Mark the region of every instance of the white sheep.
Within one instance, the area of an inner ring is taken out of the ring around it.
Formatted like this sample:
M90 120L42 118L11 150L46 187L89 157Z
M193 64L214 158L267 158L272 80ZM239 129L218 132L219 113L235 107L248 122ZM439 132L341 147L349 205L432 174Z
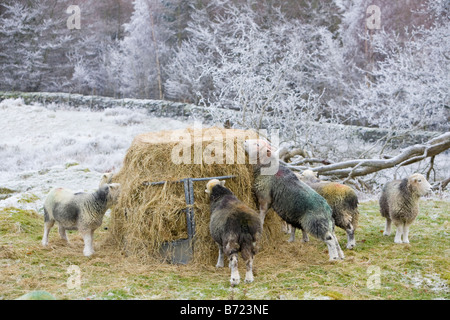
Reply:
M394 241L396 243L409 243L408 235L410 226L416 218L419 212L419 198L431 191L431 186L423 175L418 173L415 173L408 177L401 180L395 180L387 183L383 189L379 201L381 215L386 219L386 225L384 235L389 236L391 232L391 222L393 221L397 228L397 230Z
M114 183L112 184L104 184L99 189L92 193L85 193L81 192L75 193L72 190L64 188L54 188L48 194L44 203L44 233L42 243L44 246L48 246L48 235L55 222L58 222L59 233L62 239L68 241L66 230L79 230L84 240L84 248L83 252L85 256L90 256L94 253L93 244L93 233L102 223L103 217L105 213L110 207L116 203L120 193L120 184Z
M112 182L113 176L114 178L114 174L113 172L109 172L107 173L103 173L100 182L99 187L100 187L105 184L111 184Z

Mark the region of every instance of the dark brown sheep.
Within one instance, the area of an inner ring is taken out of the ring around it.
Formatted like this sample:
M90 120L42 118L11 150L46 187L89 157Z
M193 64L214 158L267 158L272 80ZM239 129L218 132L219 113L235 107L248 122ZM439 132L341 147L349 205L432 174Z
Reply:
M253 265L253 258L257 251L257 243L261 235L262 227L258 214L235 196L230 190L224 187L225 180L220 181L216 179L212 179L207 183L205 192L209 194L211 210L210 228L211 236L218 245L219 249L219 255L216 267L224 267L224 253L228 258L230 263L231 273L230 282L232 286L239 284L240 280L240 276L238 270L238 253L240 252L246 264L246 271L245 282L253 282L254 278L252 269Z

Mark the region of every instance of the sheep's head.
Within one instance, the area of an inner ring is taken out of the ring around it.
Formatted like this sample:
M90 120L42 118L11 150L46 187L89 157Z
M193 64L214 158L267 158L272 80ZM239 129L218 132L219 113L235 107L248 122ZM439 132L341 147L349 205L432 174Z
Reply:
M217 185L225 186L225 180L211 179L213 180L209 180L206 186L205 192L208 194L211 194L212 188Z
M110 205L113 205L117 203L120 193L121 188L119 183L113 183L109 184L106 184L102 186L106 188L107 188L107 200Z
M317 176L317 173L312 171L313 170L306 169L308 170L305 170L301 173L300 178L301 180L306 181L312 182L316 182L320 181Z
M273 147L269 142L263 139L250 139L244 141L244 149L247 153L249 157L249 163L258 165L261 169L260 175L273 175L277 173L279 168L279 159L278 152L277 148Z
M276 150L271 145L269 142L263 139L250 139L244 141L244 149L247 153L250 159L254 159L254 160L258 159L259 161L264 162L263 160L271 158Z
M107 173L103 173L101 178L99 186L101 186L105 184L109 184L112 183L113 173L111 172Z
M431 186L423 175L418 173L413 173L408 179L408 183L413 191L414 192L421 196L425 195L426 194L431 191Z

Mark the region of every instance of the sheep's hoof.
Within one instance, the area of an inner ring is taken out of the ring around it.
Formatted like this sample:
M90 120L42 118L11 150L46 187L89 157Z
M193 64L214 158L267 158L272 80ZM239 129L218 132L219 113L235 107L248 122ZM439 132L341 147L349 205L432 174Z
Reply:
M236 286L240 283L240 279L238 278L231 278L230 281L230 283L232 287Z
M346 248L352 250L350 249L354 249L355 245L356 244L347 244Z
M218 268L223 268L224 266L224 264L222 263L217 263L215 267Z
M237 272L235 273L233 272L230 278L230 282L231 286L235 286L239 284L240 282L240 277L238 273Z
M333 257L328 260L331 262L335 262L344 260L345 257L343 255L342 257L336 256L338 257Z
M85 251L83 252L84 256L89 257L93 255L94 253L94 251Z
M254 280L253 276L251 277L246 277L244 281L246 282L244 283L252 283Z
M385 236L390 236L390 232L388 232L384 231L383 234Z

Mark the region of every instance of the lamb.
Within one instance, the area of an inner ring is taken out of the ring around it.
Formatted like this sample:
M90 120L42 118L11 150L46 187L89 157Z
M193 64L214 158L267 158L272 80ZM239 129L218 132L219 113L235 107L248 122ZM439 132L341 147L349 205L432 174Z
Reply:
M351 187L335 182L322 181L316 177L316 173L310 170L306 170L299 174L295 173L301 180L307 184L325 199L332 209L332 213L335 225L345 230L347 234L347 249L353 249L356 245L354 233L358 225L359 216L358 205L358 198L355 192ZM295 237L295 229L292 233L293 237Z
M244 149L248 154L251 162L256 159L255 164L253 164L254 174L254 191L259 205L261 222L263 223L266 213L271 206L279 216L285 221L294 227L302 230L325 242L328 248L330 261L344 259L344 255L340 247L337 239L334 233L334 222L331 209L324 198L307 185L298 179L297 177L291 170L280 163L278 165L278 171L272 175L266 175L262 174L262 168L265 164L273 162L275 155L272 154L272 148L267 141L260 139L253 139L244 141Z
M391 223L393 221L397 228L396 234L394 240L395 243L409 243L409 228L419 213L419 198L431 191L431 186L423 175L418 173L415 173L410 176L401 180L396 180L388 182L383 189L379 200L380 210L382 217L386 218L386 225L384 235L389 236L391 232Z
M254 281L253 272L253 258L257 251L257 243L259 240L262 232L262 228L258 214L235 196L231 191L224 186L225 180L220 181L214 178L207 183L205 192L209 194L211 211L210 232L212 237L218 245L219 249L219 255L216 267L224 267L224 253L228 257L231 270L230 282L232 286L238 285L240 281L240 276L238 270L238 252L240 252L246 264L246 271L245 282L249 283Z
M44 203L44 233L42 241L43 246L47 246L49 232L55 222L58 222L59 233L62 239L68 241L66 230L79 230L84 240L84 245L83 255L90 256L94 253L93 244L93 233L102 223L103 217L105 213L110 207L116 203L120 193L120 184L114 183L112 184L104 184L99 189L92 193L85 193L81 192L75 193L72 190L64 188L54 188L48 194Z
M100 182L99 187L100 187L105 184L111 184L112 182L113 176L114 178L114 174L113 172L109 172L107 173L103 173Z

